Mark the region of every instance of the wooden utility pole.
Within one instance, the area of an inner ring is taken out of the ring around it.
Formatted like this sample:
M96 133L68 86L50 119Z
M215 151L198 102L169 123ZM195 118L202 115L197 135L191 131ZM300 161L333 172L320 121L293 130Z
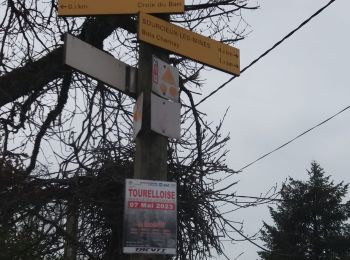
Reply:
M143 92L142 125L142 130L136 138L136 153L134 173L134 178L154 180L167 180L167 146L168 142L167 137L163 136L151 131L151 103L152 81L152 58L154 54L159 58L168 60L168 55L165 51L142 42L140 44L138 77L137 92L138 97Z
M168 61L169 55L167 51L150 45L146 43L140 42L139 48L139 64L137 90L137 96L140 96L143 92L142 124L142 130L136 138L136 154L134 170L134 179L141 179L165 181L167 180L167 154L168 138L151 131L151 104L152 82L152 66L153 54L164 61ZM162 255L131 255L130 260L163 260L167 258ZM169 19L169 15L163 15L162 18L167 20Z
M76 260L77 258L77 248L76 244L78 227L78 216L79 218L77 206L75 201L73 197L72 199L68 200L67 205L67 212L66 231L67 235L64 248L64 260Z

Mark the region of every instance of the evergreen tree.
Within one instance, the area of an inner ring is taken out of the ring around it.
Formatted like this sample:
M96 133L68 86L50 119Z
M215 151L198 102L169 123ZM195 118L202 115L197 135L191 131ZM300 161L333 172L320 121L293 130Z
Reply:
M300 181L290 178L288 182L284 184L281 190L281 200L278 204L277 209L270 208L270 213L275 224L271 226L264 222L262 234L262 238L270 252L265 251L259 252L261 259L268 260L295 260L299 259L308 260L341 260L350 259L350 225L348 221L350 214L350 201L343 203L343 199L347 193L348 188L348 184L341 183L337 184L330 180L330 176L325 176L324 171L317 162L312 162L310 171L308 171L309 181Z

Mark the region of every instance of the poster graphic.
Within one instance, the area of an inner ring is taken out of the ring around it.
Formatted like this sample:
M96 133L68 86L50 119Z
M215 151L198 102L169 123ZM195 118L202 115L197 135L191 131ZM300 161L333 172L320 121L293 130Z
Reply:
M177 206L176 201L177 195L175 182L153 181L148 180L126 179L125 201L124 212L124 221L123 252L128 254L132 253L143 254L159 254L176 255L177 231Z

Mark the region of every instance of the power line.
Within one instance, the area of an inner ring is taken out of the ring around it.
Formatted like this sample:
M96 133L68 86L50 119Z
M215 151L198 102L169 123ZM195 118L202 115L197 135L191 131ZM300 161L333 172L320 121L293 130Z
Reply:
M255 160L241 168L239 171L241 171L252 165L266 157L275 152L281 149L299 138L313 130L318 127L324 124L332 119L338 115L344 112L350 108L350 106L348 106L346 107L332 116L328 118L320 123L309 129L305 131L289 141L285 143L268 153L267 153Z
M323 11L332 4L336 0L330 0L326 5L321 8L307 19L301 23L298 27L293 30L267 50L257 58L251 62L251 63L241 70L241 74L251 67L260 60L281 44L295 33ZM195 106L196 107L218 92L220 90L237 77L238 76L232 76L232 77L207 96L198 102Z
M241 74L251 67L274 49L281 44L287 39L304 26L328 7L336 0L331 0L324 6L317 11L307 19L303 21L300 25L289 33L279 41L253 61L247 66L241 70ZM315 126L305 131L296 137L289 141L278 147L272 151L261 156L257 159L248 164L241 168L238 172L243 170L261 160L273 153L281 149L302 136L316 128L325 123L346 110L350 108L349 106L327 119ZM233 76L214 91L210 93L207 97L204 98L198 103L195 105L197 106L203 102L223 88L234 79L237 77ZM225 177L216 183L220 183L233 175L233 173ZM225 190L234 184L231 184L224 188Z
M289 33L269 49L262 54L256 59L251 62L248 66L241 70L241 74L251 67L260 60L290 37L309 22L323 11L336 0L331 0L324 6L307 19L301 23L298 27ZM246 165L238 171L242 171L248 167L256 163L264 158L281 149L304 135L318 127L324 124L338 115L346 111L350 106L346 107L337 113L311 128L305 131L289 141L281 145L275 149L261 156L257 159ZM214 91L197 103L196 106L200 105L202 103L223 88L234 79L237 77L233 76ZM246 239L252 244L262 250L270 253L275 254L277 253L272 252L256 243L250 239L232 225L229 225L240 235ZM220 183L234 174L230 174L219 181ZM230 185L226 187L227 189Z
M247 164L238 170L238 172L240 172L252 165L265 158L275 152L279 150L293 142L301 137L306 134L310 132L320 126L324 124L337 116L342 113L349 109L350 109L350 105L331 116L314 126L303 132L292 139L279 146L271 151L267 153L266 153L255 160ZM221 182L230 177L234 174L232 173L220 180L218 183ZM231 185L230 183L230 185L224 188L225 189L229 188Z

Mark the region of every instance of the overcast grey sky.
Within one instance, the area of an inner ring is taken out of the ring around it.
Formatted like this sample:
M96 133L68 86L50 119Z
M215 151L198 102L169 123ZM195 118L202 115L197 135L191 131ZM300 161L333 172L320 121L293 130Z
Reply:
M218 118L218 114L223 115L226 108L230 107L224 129L232 134L229 144L230 153L227 162L232 168L237 170L254 160L350 105L349 62L350 58L350 17L348 13L350 9L350 0L337 0L322 13L262 60L201 106L201 110L214 120ZM310 168L311 161L315 159L336 182L350 182L350 109L337 117L300 138L291 144L246 169L230 181L241 180L232 190L241 195L257 196L277 183L279 185L290 176L296 179L307 179L306 169ZM260 10L245 13L246 20L252 27L252 32L246 40L239 42L237 46L241 51L241 67L243 68L329 1L319 0L295 0L291 1L268 0L259 2ZM271 223L267 207L261 206L234 213L230 219L244 220L246 233L252 234L258 231L264 221ZM226 250L231 260L240 253L245 252L239 259L257 259L257 248L247 243L232 244L226 243ZM214 70L206 75L207 81L206 88L209 92L231 76Z
M208 114L209 119L217 122L225 112L226 108L230 107L223 130L232 133L229 145L230 152L227 161L230 167L237 170L254 160L350 105L350 74L348 62L350 58L350 0L337 0L332 5L272 52L210 99L200 106L200 110ZM240 195L259 196L275 184L279 185L290 176L296 179L307 179L306 169L310 168L311 161L315 159L336 182L350 182L350 109L322 126L307 134L291 144L251 166L227 181L241 181L231 189ZM330 0L261 0L257 2L260 6L259 10L245 12L244 17L251 26L252 32L246 39L236 45L241 51L241 67L243 68ZM262 206L233 213L230 219L240 221L244 220L246 234L254 234L259 230L263 221L271 222L267 207ZM226 243L226 253L231 259L243 252L240 260L257 260L256 247L248 243L241 243L235 244ZM203 75L208 80L204 89L209 92L232 76L213 70Z

